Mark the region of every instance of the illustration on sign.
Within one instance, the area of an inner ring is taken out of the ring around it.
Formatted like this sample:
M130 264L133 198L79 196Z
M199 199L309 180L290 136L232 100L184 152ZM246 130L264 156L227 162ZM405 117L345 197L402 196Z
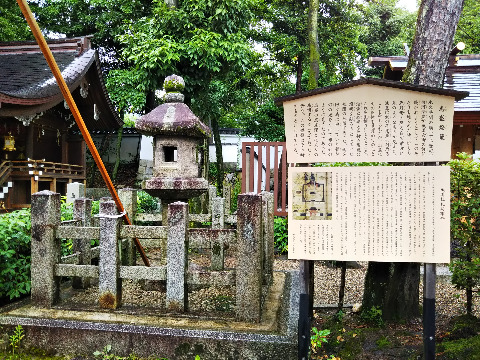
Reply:
M293 219L298 220L332 220L331 172L310 172L296 173L292 180L293 188L293 198L292 203Z

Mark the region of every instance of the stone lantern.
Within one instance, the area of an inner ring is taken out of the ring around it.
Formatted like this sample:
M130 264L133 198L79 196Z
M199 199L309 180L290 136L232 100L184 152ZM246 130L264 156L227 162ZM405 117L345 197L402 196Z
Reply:
M165 79L164 86L166 93L164 103L137 120L136 127L139 133L154 137L154 143L153 177L144 182L142 188L151 195L162 199L164 204L179 200L186 201L190 198L198 196L208 190L208 182L205 178L207 139L210 135L210 129L198 119L184 102L184 96L181 92L184 88L184 80L180 76L172 75Z

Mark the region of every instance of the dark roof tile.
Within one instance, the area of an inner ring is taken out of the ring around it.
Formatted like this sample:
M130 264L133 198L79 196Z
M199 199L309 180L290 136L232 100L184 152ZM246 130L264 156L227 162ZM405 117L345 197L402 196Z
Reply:
M60 90L52 73L42 53L25 53L23 54L12 54L4 55L0 54L0 93L13 98L24 99L33 99L48 98L61 94ZM58 66L62 73L67 85L71 86L83 76L95 59L95 50L88 50L78 57L73 52L55 53L54 56ZM11 99L11 103L15 103L15 99Z

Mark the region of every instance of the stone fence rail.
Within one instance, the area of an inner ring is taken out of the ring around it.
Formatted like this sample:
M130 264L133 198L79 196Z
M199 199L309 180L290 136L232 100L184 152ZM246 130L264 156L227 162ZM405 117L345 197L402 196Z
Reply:
M163 226L148 226L122 225L122 220L112 199L105 198L100 201L99 226L92 226L91 209L91 200L86 198L74 199L74 217L76 221L62 224L60 220L60 195L49 191L43 191L32 195L32 259L31 267L32 279L32 301L34 305L49 308L60 301L60 277L71 277L73 288L83 289L90 286L90 278L98 278L99 296L99 307L117 309L122 303L122 279L147 280L160 280L166 282L166 309L172 312L186 312L188 308L187 285L218 286L236 286L236 316L238 320L260 322L264 290L271 283L273 267L273 198L270 193L238 195L237 230L224 228L224 201L221 197L212 199L211 228L188 228L189 221L188 204L179 201L168 206L167 223ZM148 267L135 265L136 253L133 238L138 238L141 242L145 239L166 251L166 265ZM193 270L188 267L188 249L211 249L211 269ZM224 266L224 252L227 248L234 251L237 265L235 269L226 270ZM60 243L63 238L73 239L73 255L61 257ZM91 248L91 239L99 239L99 247ZM98 265L92 265L93 258L98 258ZM131 191L128 196L136 202Z

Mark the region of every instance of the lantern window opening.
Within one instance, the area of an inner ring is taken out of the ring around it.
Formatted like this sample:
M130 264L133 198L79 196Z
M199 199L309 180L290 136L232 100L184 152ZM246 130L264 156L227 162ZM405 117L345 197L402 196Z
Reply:
M177 162L177 147L175 146L165 146L163 147L164 153L164 161L167 162Z

